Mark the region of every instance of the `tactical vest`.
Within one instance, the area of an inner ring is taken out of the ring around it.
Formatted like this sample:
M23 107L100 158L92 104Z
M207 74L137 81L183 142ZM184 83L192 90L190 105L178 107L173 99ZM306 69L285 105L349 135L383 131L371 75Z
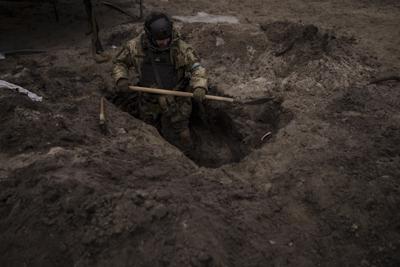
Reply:
M178 76L177 72L175 68L174 62L171 61L170 50L158 52L159 51L152 51L151 49L147 49L144 59L142 63L141 70L140 85L147 87L153 87L165 89L172 89L176 87L178 83ZM158 79L161 84L157 82Z

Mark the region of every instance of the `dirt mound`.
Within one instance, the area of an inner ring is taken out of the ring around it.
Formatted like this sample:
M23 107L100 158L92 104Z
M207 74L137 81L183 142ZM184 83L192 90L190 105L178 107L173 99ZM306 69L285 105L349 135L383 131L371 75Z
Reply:
M298 57L301 57L297 61L305 63L310 60L322 57L323 55L328 53L337 42L336 38L332 33L326 32L321 32L317 26L313 25L305 25L284 21L277 21L270 23L260 25L261 29L265 32L269 40L274 43L274 52L275 56L281 56L287 53L294 54Z
M80 144L84 143L84 139L78 133L71 131L67 125L66 118L61 115L53 113L48 107L40 103L33 103L27 96L17 95L13 92L6 92L2 91L0 94L0 121L2 129L0 136L0 152L15 154L27 151L51 147L56 145L61 146L67 146L71 144Z
M208 266L258 264L266 260L264 254L266 240L256 245L244 236L242 232L253 233L266 231L266 225L254 226L266 219L265 213L273 212L274 206L266 205L260 193L250 188L245 189L234 185L227 187L202 175L189 174L190 170L182 168L184 164L172 170L168 164L161 164L157 170L144 172L139 166L150 166L145 160L154 160L154 156L149 154L147 148L141 150L137 148L135 152L143 156L140 162L125 154L130 162L111 163L111 156L105 161L96 156L90 161L75 162L73 167L68 163L73 158L79 159L82 155L78 151L60 150L55 155L49 155L43 160L18 171L11 177L12 181L7 185L3 184L1 193L3 222L7 224L13 221L13 227L2 233L1 251L7 256L3 258L3 263L10 265L18 263L22 257L25 263L36 266L69 265L85 266L89 265L104 266L111 264L115 266L161 266L165 265ZM67 175L84 166L86 170L77 176ZM244 248L249 246L253 248L251 260ZM25 239L24 245L12 246L21 238ZM227 222L232 226L231 231L223 231ZM108 175L103 172L112 166L113 171ZM171 159L158 158L172 164ZM30 235L23 234L28 230ZM249 203L241 207L241 203Z
M279 58L283 65L275 69L275 73L281 77L285 77L294 71L302 72L308 67L316 62L330 61L330 63L340 64L343 61L353 61L365 64L360 56L355 53L353 47L355 40L350 37L343 36L337 37L332 30L322 30L316 26L311 24L307 25L285 21L276 21L268 23L261 23L260 27L265 33L268 38L272 43L271 49L274 56Z

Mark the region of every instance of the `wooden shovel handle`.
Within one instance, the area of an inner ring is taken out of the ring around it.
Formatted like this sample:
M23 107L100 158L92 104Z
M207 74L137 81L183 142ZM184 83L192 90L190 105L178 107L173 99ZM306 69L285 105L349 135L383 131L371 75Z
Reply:
M100 124L104 124L105 122L105 118L104 103L104 97L101 97L100 102L100 107L99 122Z
M169 90L153 88L145 87L133 86L129 86L129 89L136 91L148 93L159 94L166 95L170 95L186 97L193 97L193 93L188 92L178 91ZM205 95L205 99L213 100L230 102L234 102L234 99L232 98L209 95Z

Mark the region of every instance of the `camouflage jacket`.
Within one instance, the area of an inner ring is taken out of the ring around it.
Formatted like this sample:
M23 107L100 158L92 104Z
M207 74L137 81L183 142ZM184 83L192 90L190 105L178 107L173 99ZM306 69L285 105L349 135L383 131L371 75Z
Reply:
M200 87L207 90L207 77L205 68L200 65L200 60L192 47L181 39L178 33L174 30L170 51L171 60L174 64L178 76L178 80L182 80L184 78L190 78L190 86L191 90ZM133 67L140 81L141 73L141 66L147 49L148 41L144 32L137 37L127 42L120 52L116 56L114 60L114 65L112 75L115 83L117 83L119 79L124 78L128 79L128 74L129 68Z

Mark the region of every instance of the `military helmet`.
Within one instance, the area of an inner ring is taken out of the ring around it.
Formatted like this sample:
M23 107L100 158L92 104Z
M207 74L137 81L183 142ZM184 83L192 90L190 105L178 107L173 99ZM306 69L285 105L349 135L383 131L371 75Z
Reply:
M145 21L144 26L145 31L152 45L156 45L156 40L161 40L169 38L172 38L173 25L172 21L169 17L169 16L163 13L159 12L153 12L149 15L148 15Z

